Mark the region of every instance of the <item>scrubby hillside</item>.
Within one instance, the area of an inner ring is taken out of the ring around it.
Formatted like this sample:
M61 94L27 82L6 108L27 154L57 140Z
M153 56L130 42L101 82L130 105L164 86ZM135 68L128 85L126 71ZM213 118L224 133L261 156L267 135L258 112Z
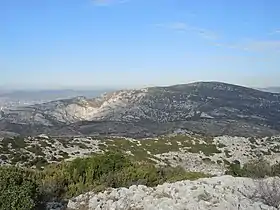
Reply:
M3 164L8 164L40 168L51 163L59 162L63 160L72 160L75 158L89 156L93 154L100 154L108 151L113 152L118 151L125 154L138 161L145 161L159 165L163 165L180 166L188 170L217 175L224 174L227 166L231 163L237 161L242 165L261 156L265 157L272 165L280 160L280 136L257 138L253 138L222 136L214 137L192 134L173 134L153 138L137 139L121 137L51 137L43 135L35 137L27 137L3 138L0 142L0 153L1 151L0 161Z
M208 176L202 173L190 172L178 167L174 168L170 167L156 167L155 165L145 162L141 162L133 160L121 153L106 153L84 158L78 158L72 161L49 165L43 170L35 170L11 166L4 166L0 167L0 209L6 210L11 209L11 210L58 209L64 209L64 201L74 196L93 190L96 192L103 191L108 188L113 187L128 187L134 184L144 184L151 187L167 182L171 182L188 179L192 180Z
M67 205L69 209L86 210L105 209L125 210L176 209L180 210L189 209L208 209L212 210L233 209L276 209L280 196L278 189L280 183L278 179L271 178L267 180L262 179L266 177L280 176L280 167L279 163L280 153L280 136L257 138L234 137L226 136L213 137L187 133L178 133L154 138L136 139L121 137L51 137L44 135L33 137L26 137L2 138L0 142L1 161L0 174L0 209L25 210L44 209L63 210ZM248 178L237 178L232 176L250 177ZM261 179L253 182L252 178ZM270 200L271 194L276 195ZM185 181L200 179L197 181Z

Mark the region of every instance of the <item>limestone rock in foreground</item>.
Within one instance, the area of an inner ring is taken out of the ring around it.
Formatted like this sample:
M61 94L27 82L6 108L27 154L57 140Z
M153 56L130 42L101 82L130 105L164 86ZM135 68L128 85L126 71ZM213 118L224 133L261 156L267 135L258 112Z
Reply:
M112 189L99 194L89 193L81 195L71 200L68 204L68 209L80 209L80 208L92 210L144 210L276 210L274 207L268 206L262 202L255 199L251 199L248 195L252 195L257 190L258 183L249 178L237 178L230 176L220 176L222 177L206 178L193 181L182 181L174 183L165 183L154 188L150 188L145 186L132 186L129 188ZM271 181L271 177L265 181Z

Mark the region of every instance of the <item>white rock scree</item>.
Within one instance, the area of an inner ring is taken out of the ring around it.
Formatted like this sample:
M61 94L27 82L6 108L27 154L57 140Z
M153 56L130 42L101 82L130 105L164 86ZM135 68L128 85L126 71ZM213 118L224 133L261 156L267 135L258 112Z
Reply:
M221 177L205 178L194 181L182 181L174 183L168 183L152 188L140 185L138 186L135 185L128 188L111 189L99 194L95 194L91 192L84 194L70 200L66 209L73 210L79 209L94 210L277 210L274 207L266 205L260 200L249 197L258 191L258 182L262 182L248 178L237 178L230 176L219 176ZM264 181L271 181L273 178L269 178Z

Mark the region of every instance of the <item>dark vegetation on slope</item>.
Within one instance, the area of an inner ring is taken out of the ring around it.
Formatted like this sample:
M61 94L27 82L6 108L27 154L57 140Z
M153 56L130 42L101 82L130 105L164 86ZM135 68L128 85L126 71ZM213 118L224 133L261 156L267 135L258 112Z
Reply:
M255 160L253 160L247 163L242 167L239 162L238 160L234 163L229 164L228 171L227 169L226 174L238 177L248 177L252 178L257 179L268 177L271 177L280 176L280 163L277 163L273 165L270 165L267 161L262 158Z
M88 99L80 97L72 99L54 101L47 103L38 105L23 107L12 110L7 110L0 115L0 130L8 132L12 132L24 135L36 135L42 133L54 135L93 135L97 134L136 137L148 137L171 133L180 128L207 135L258 136L276 135L280 133L280 124L278 119L280 118L280 94L264 92L249 88L228 84L216 82L199 82L197 83L185 84L166 87L154 87L143 90L130 90L114 92L103 97ZM68 111L69 106L74 106L83 108L87 106L96 109L96 114L85 117L76 117L75 112Z
M153 165L146 162L136 162L132 160L120 153L107 153L85 158L78 158L70 162L63 162L59 164L50 165L41 171L37 170L25 169L12 166L4 166L0 167L0 210L24 210L43 209L45 204L50 201L61 201L88 191L102 191L110 187L128 187L135 184L141 184L149 186L155 186L162 183L188 179L191 180L207 176L205 174L192 172L187 172L181 168L175 168L167 167L157 168Z

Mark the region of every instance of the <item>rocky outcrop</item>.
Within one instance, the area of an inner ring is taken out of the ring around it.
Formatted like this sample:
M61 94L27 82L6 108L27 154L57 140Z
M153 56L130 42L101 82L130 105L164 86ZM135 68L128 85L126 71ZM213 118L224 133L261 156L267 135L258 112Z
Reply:
M70 200L68 204L68 209L107 210L179 210L260 210L277 210L272 206L267 205L263 196L262 198L263 192L260 192L259 183L269 183L273 178L266 179L265 181L262 180L254 181L248 178L236 178L229 176L222 176L220 177L208 178L200 179L196 181L182 181L174 183L165 183L154 188L150 188L145 186L132 186L128 188L111 189L99 194L90 193L84 194Z

